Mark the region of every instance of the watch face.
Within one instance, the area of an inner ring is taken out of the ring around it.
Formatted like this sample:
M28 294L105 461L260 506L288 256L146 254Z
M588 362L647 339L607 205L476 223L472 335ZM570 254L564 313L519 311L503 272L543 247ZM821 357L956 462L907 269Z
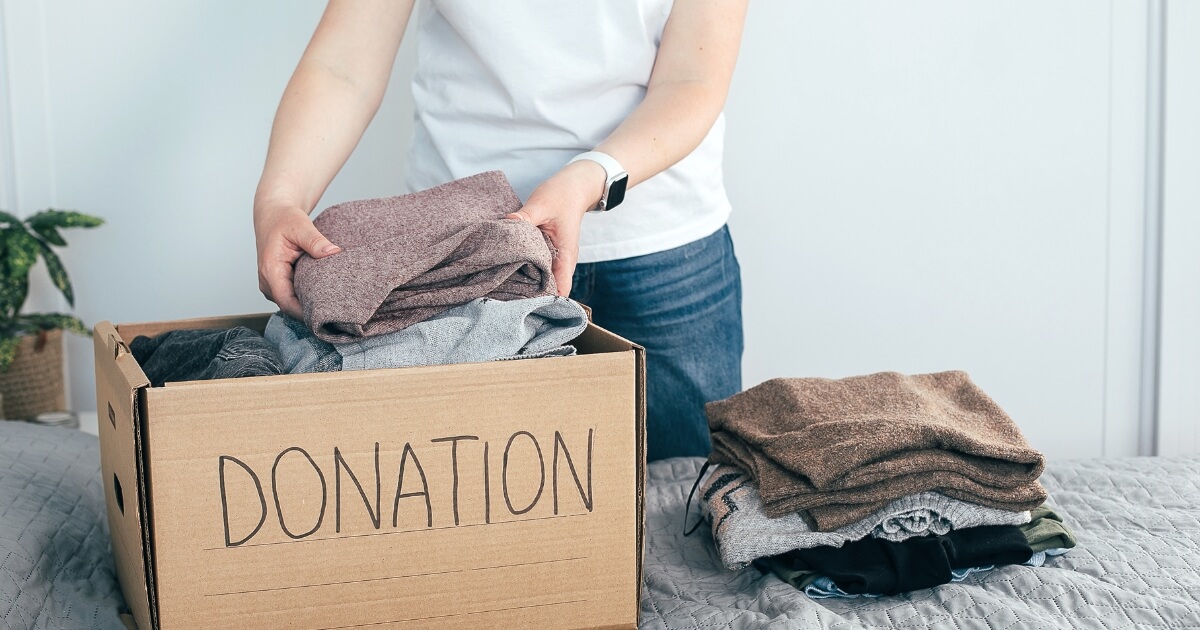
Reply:
M608 209L614 208L622 202L624 198L628 181L628 175L624 175L614 180L610 184L606 201L605 208Z

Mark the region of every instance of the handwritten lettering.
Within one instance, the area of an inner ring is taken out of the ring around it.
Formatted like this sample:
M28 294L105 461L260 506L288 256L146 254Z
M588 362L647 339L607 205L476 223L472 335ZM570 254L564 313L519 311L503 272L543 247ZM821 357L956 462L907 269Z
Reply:
M454 523L456 526L460 523L458 507L458 500L459 478L457 452L458 442L461 440L479 440L478 436L468 435L455 436L432 439L431 442L436 443L448 441L452 443L451 450L451 458L453 475L452 488L452 498Z
M536 438L530 433L526 431L518 431L510 437L504 451L502 477L502 488L505 501L510 512L515 515L527 513L536 505L543 492L545 479L545 468L541 449ZM519 510L514 508L509 495L508 484L509 457L512 446L517 437L523 435L528 437L536 451L540 476L538 488L536 493L528 506Z
M518 430L508 436L497 472L491 469L490 442L475 435L451 435L431 439L427 449L449 442L449 468L426 469L412 444L404 442L396 469L396 477L391 528L398 528L401 499L422 497L425 509L425 527L433 528L435 503L451 517L454 526L462 526L464 518L478 524L493 524L491 505L493 471L498 474L504 501L509 513L518 517L536 510L545 493L547 473L542 445L548 438L552 453L550 474L552 502L539 515L557 514L575 501L569 497L564 505L560 496L560 473L567 488L573 485L565 480L568 474L585 511L594 511L593 477L594 429L588 428L585 456L582 435L568 438L558 430L540 440L532 431ZM373 443L374 496L369 492L370 472L364 459L348 458L344 446L333 446L331 459L322 460L326 468L303 446L290 446L277 453L270 468L272 500L267 499L262 477L246 459L227 454L218 456L218 478L225 547L238 547L262 535L272 504L281 533L297 541L314 535L322 528L329 498L326 472L331 464L334 472L334 533L339 534L363 513L355 509L343 510L343 474L349 479L345 491L359 496L365 508L366 519L374 530L383 529L381 443ZM435 499L430 480L445 479L434 488L449 488L449 496ZM479 498L461 503L463 490L482 493L482 508L478 508ZM463 475L482 463L482 484ZM319 508L311 525L306 522L310 515L319 498ZM463 506L470 506L464 515Z
M291 538L296 539L301 539L311 535L319 529L323 520L327 503L327 486L324 474L309 453L300 447L290 447L281 452L276 458L272 468L272 488L278 521L283 532ZM285 522L282 509L280 504L278 484L278 465L285 455L293 451L301 453L307 460L317 474L321 485L321 508L316 522L310 530L300 534L296 534L289 530Z
M554 437L554 444L552 462L552 478L553 512L556 516L559 512L558 473L558 465L560 446L566 462L584 505L590 513L593 507L592 480L593 430L589 427L588 434L587 463L586 469L587 473L587 490L585 495L583 486L578 475L570 454L560 432L555 430Z
M397 479L396 494L393 507L393 517L392 526L396 528L398 520L399 499L424 495L427 515L427 527L432 527L432 518L433 514L428 480L422 466L410 444L405 443L402 455ZM402 488L405 471L405 466L410 456L420 476L423 490L419 492L402 493Z
M262 527L266 520L267 514L267 505L260 479L250 467L240 460L231 456L221 455L219 459L219 475L221 496L222 514L224 527L225 543L227 547L239 546L254 536ZM254 483L261 506L261 515L257 524L251 532L243 538L237 541L232 541L230 537L230 528L225 469L225 464L229 460L238 465L249 474Z
M358 492L366 506L369 516L375 529L380 529L381 524L380 519L381 515L380 508L381 487L380 480L379 443L376 441L374 448L375 480L376 489L375 498L375 506L373 510L370 501L357 477L345 461L338 447L334 447L335 479L335 532L341 532L341 471L344 469L356 487Z

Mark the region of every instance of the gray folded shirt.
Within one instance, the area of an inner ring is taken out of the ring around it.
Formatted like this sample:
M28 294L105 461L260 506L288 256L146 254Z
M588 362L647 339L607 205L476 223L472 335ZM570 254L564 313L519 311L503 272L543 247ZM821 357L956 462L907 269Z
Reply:
M722 561L730 569L740 569L756 559L778 555L794 550L825 546L840 547L846 543L871 536L898 542L912 537L932 534L943 535L952 530L987 525L1018 525L1030 522L1030 511L1017 512L988 507L948 497L936 492L922 492L895 500L861 520L829 532L815 531L797 511L778 517L769 517L765 512L756 484L744 471L730 465L721 465L716 468L701 486L700 497L711 522L713 534Z
M353 342L330 344L315 337L304 323L278 313L269 319L265 332L266 339L277 346L287 373L374 369L574 355L575 348L566 344L583 332L587 325L586 313L579 303L556 295L506 301L482 298L448 309L433 317L392 333L363 338Z

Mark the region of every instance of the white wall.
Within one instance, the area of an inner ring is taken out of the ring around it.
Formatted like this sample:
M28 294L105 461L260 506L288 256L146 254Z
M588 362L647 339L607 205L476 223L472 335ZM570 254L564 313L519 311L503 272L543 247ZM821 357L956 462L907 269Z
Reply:
M728 114L727 184L736 209L732 224L745 282L746 385L779 375L837 376L883 370L965 369L1015 417L1034 444L1055 458L1137 452L1140 359L1145 127L1146 6L1144 2L963 3L952 0L752 3ZM67 258L84 320L139 321L267 310L256 285L250 206L275 105L321 11L322 2L82 2L1 0L12 134L9 143L16 168L0 169L0 188L23 214L51 204L101 214L110 223L99 231L71 233ZM410 40L402 50L387 103L323 203L398 192L412 111L406 82L413 64ZM90 344L78 339L70 344L72 400L77 409L93 408Z
M1114 216L1138 215L1140 206L1113 204L1112 189L1131 185L1123 173L1110 173L1111 137L1143 124L1141 111L1121 111L1122 119L1112 119L1114 93L1140 86L1118 84L1109 66L1114 33L1133 25L1114 23L1108 4L1089 0L1031 4L943 2L779 3L753 6L729 107L728 179L736 214L732 222L746 288L747 378L752 383L776 375L846 375L889 369L911 372L964 368L1015 417L1035 445L1059 456L1135 452L1136 444L1105 445L1106 427L1127 432L1136 415L1106 416L1106 362L1137 364L1137 353L1108 353L1109 332L1137 336L1139 321L1125 322L1126 330L1110 331L1106 325L1110 273L1108 224ZM1107 384L1131 391L1123 401L1136 400L1135 381Z
M85 321L145 321L273 310L258 291L251 207L275 107L323 9L323 1L217 2L194 0L165 3L129 0L88 3L63 1L29 2L5 0L3 34L10 77L17 192L14 206L24 215L46 206L72 208L106 217L108 224L96 231L70 231L64 257L76 290L78 313ZM397 194L402 179L412 111L408 89L414 50L410 40L400 52L392 89L366 137L318 207L354 198ZM95 409L91 340L75 338L68 345L72 406L77 409ZM35 305L57 308L43 282Z

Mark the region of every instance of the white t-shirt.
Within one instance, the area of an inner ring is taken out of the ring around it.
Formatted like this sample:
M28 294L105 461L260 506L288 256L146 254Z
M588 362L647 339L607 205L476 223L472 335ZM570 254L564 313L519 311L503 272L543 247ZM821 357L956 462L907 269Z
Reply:
M419 8L418 67L412 86L416 110L414 134L408 157L407 187L412 192L487 170L502 170L522 200L527 200L532 190L578 154L594 148L610 134L643 99L673 0L521 0L514 2L467 0L430 0ZM699 146L679 163L630 189L622 205L608 212L586 214L581 233L580 262L597 262L661 252L709 236L726 223L730 210L722 172L724 119L721 115Z

